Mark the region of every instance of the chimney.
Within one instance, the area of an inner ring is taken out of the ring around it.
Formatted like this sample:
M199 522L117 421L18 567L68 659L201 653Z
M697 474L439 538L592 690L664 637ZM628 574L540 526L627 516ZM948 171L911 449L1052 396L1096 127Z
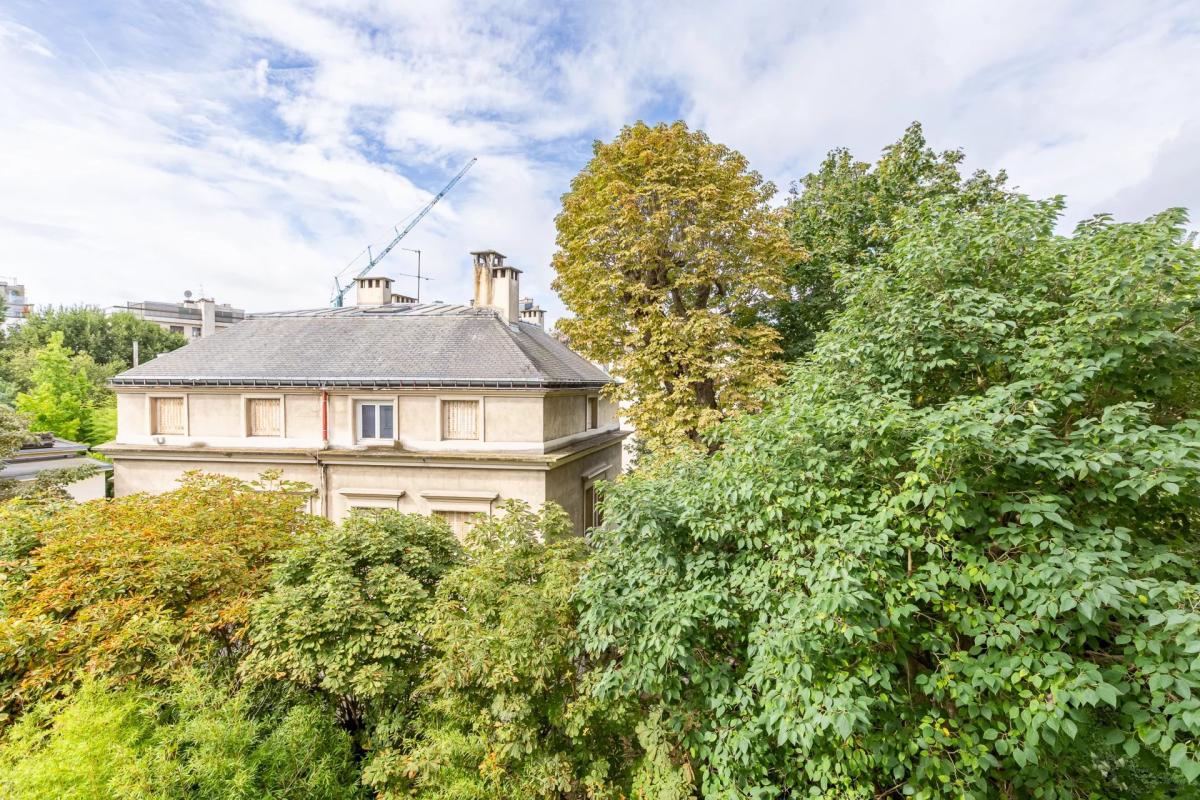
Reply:
M205 337L213 335L216 331L216 305L214 300L209 298L200 298L198 302L201 314L201 329L200 333L201 337Z
M532 323L544 328L545 311L539 307L535 306L533 299L528 297L520 299L520 320Z
M504 264L505 256L493 250L471 252L474 259L474 292L473 305L480 307L490 307L499 311L502 318L511 325L515 325L519 318L519 275L521 270Z
M365 306L382 306L391 304L393 295L392 287L393 283L391 278L379 276L368 276L355 278L356 296L355 305L360 307Z

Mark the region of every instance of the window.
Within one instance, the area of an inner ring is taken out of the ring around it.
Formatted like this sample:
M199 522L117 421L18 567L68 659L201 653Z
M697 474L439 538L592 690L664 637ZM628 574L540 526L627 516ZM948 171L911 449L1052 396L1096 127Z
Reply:
M479 400L444 400L442 404L443 416L443 439L452 440L467 440L478 439L478 424Z
M175 334L183 334L184 330L182 325L169 325L169 332Z
M482 514L478 512L443 510L434 510L433 514L447 522L457 538L463 539Z
M589 483L584 487L583 498L583 524L585 529L600 527L602 524L602 515L597 500L595 483Z
M159 397L151 399L151 418L153 434L174 435L183 435L185 430L184 397Z
M598 426L598 397L587 397L587 429L596 429Z
M246 412L248 435L253 436L282 436L282 401L278 398L249 398L247 402Z
M191 336L194 338L198 338L201 334L201 327L192 326L191 329Z
M391 440L395 438L394 417L394 407L393 403L362 402L358 403L358 440Z

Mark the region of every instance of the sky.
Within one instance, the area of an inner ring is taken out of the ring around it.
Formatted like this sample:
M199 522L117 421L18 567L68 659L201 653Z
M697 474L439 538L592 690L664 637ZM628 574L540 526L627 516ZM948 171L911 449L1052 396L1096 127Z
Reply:
M524 271L521 287L557 317L563 309L550 288L555 216L572 177L588 162L594 140L611 140L626 123L682 120L745 154L753 167L785 192L836 146L871 161L915 119L937 149L962 148L970 168L1006 169L1012 183L1034 196L1067 195L1065 228L1099 211L1137 220L1171 206L1200 207L1200 0L1189 2L776 1L708 2L368 2L357 0L72 1L0 0L0 275L21 279L32 303L113 305L132 300L179 300L186 289L253 311L327 306L336 273L348 278L365 263L365 245L379 246L474 156L479 162L399 246L422 250L422 300L468 301L471 249L497 249ZM375 270L396 277L396 291L414 293L416 254L397 248Z

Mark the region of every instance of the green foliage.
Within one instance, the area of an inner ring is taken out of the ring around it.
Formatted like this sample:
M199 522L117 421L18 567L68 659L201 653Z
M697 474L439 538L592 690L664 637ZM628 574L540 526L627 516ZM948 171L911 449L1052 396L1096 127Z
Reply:
M31 429L36 432L49 431L65 439L76 440L88 414L87 406L92 392L92 385L84 373L76 369L71 358L71 352L64 347L62 332L54 332L46 345L36 352L31 375L32 386L29 392L22 392L16 396L16 409L29 417Z
M395 780L395 748L406 734L416 709L410 696L419 682L430 649L421 632L438 580L460 559L460 549L448 525L441 518L384 511L378 514L356 513L342 525L287 553L279 562L269 592L253 606L251 639L255 647L243 665L246 676L262 680L283 680L325 696L337 709L339 720L370 753L369 770L376 788L384 788Z
M117 410L115 396L105 403L89 407L80 429L80 436L82 441L93 446L115 440L117 431Z
M499 515L474 526L467 540L467 563L442 579L425 628L425 638L437 654L427 663L421 697L428 702L424 731L405 761L403 772L413 776L413 793L420 798L526 798L623 797L628 780L625 761L634 735L628 707L595 703L589 692L588 661L578 649L572 593L589 555L585 542L574 535L569 517L554 503L535 513L526 504L510 501Z
M140 495L53 508L18 500L0 507L0 543L5 561L0 565L0 703L8 714L39 698L68 690L83 674L107 676L115 680L154 680L169 672L171 649L179 645L186 652L202 652L215 644L231 659L244 648L243 634L248 621L248 605L267 583L271 559L292 544L309 540L325 523L302 512L304 498L290 486L271 483L248 484L226 477L190 473L177 490L154 496Z
M956 150L937 153L928 147L920 124L913 122L898 141L886 148L876 165L855 160L846 148L831 150L817 171L809 174L793 185L789 220L794 243L808 256L794 263L786 278L792 293L778 308L776 322L786 360L794 360L808 353L842 305L845 289L838 286L838 278L860 273L869 266L881 264L897 240L901 216L927 200L945 201L967 211L1004 198L1006 176L1003 171L992 177L980 170L967 179L959 172L965 154Z
M46 702L27 715L8 732L0 748L0 795L11 800L105 800L130 797L133 793L132 778L150 733L151 722L148 718L145 698L134 692L110 693L100 684L86 684L70 701Z
M138 340L140 357L143 362L188 343L183 335L166 331L156 324L139 318L128 312L107 314L100 308L88 306L43 309L31 315L10 334L6 347L14 351L35 350L46 346L57 332L62 334L64 346L73 351L87 354L96 364L113 365L115 373L132 367L132 343Z
M0 344L0 403L13 403L30 414L35 431L52 431L62 437L97 444L110 440L115 426L114 398L107 385L110 378L132 366L132 342L139 341L142 361L187 344L183 335L166 332L157 325L124 312L107 315L100 308L82 307L46 309L31 315Z
M68 700L46 703L25 716L0 747L0 794L13 800L55 800L59 798L145 800L229 800L269 797L281 800L349 800L363 797L348 737L336 728L320 705L285 695L264 696L260 690L236 689L189 669L163 690L153 692L129 687L114 691L100 683L89 683Z
M156 721L138 763L138 800L215 800L268 797L283 800L349 800L363 797L350 737L338 728L322 703L271 687L243 687L235 691L218 680L204 677L199 671L189 671L169 686L156 709Z
M1062 203L1013 197L970 210L953 200L923 205L902 220L880 270L869 263L838 277L847 308L761 414L726 425L718 454L671 459L615 484L604 505L611 529L595 533L598 552L581 585L581 637L591 651L621 654L600 679L600 695L656 698L665 727L695 768L705 798L1039 797L1134 796L1141 790L1192 795L1200 769L1200 623L1196 534L1200 493L1200 334L1195 323L1200 295L1200 253L1182 233L1182 211L1122 226L1101 217L1080 225L1071 238L1054 235Z
M18 451L28 436L28 424L25 417L7 406L0 405L0 462L5 461Z
M733 413L755 407L755 394L779 378L777 334L761 317L783 290L783 270L793 257L783 217L768 204L776 189L749 169L744 156L679 123L626 126L611 143L595 142L590 163L574 178L558 218L554 287L574 316L558 323L573 347L588 358L607 365L624 381L610 390L617 400L631 403L626 412L646 445L699 441L699 432Z

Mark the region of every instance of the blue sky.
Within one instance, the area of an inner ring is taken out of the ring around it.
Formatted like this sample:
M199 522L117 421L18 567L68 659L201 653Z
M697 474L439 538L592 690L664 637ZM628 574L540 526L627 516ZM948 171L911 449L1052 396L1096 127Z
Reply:
M681 119L742 152L783 191L837 145L872 159L913 120L921 120L934 146L965 148L970 167L1007 168L1013 182L1034 195L1067 194L1071 221L1101 211L1137 219L1169 206L1200 206L1200 2L657 2L653 3L256 1L236 2L40 2L1 0L0 16L0 274L22 278L34 302L115 304L129 300L178 298L188 288L255 311L326 304L334 274L418 207L473 155L481 160L447 199L410 235L404 246L422 249L426 298L463 302L469 290L467 251L495 247L525 270L523 288L557 313L549 267L559 198L589 156L592 140L612 138L624 123ZM414 255L397 249L380 268L386 273L412 272Z

